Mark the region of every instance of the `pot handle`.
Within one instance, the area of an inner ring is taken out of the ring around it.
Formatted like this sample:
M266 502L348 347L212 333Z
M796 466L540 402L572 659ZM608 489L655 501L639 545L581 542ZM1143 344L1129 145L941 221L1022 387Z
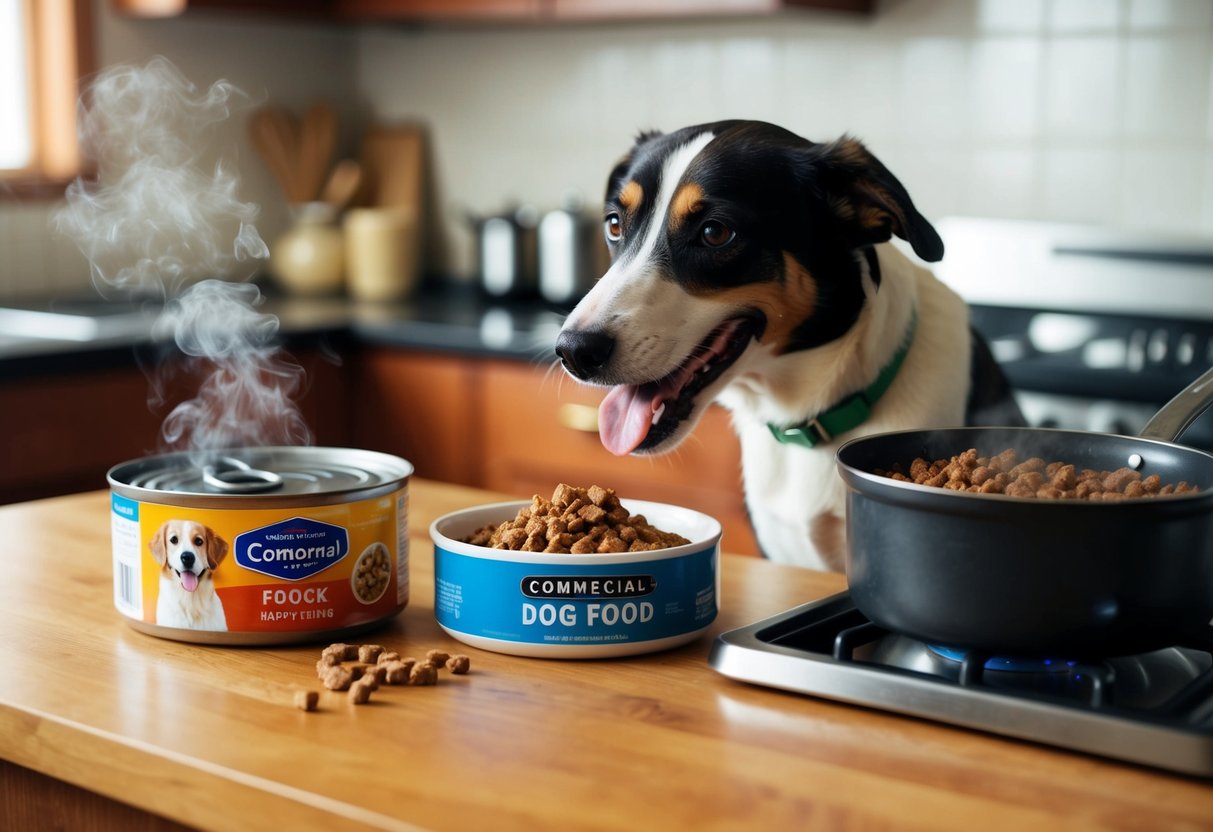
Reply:
M1139 434L1142 438L1156 439L1170 442L1174 441L1207 409L1213 404L1213 369L1212 367L1185 388L1155 414L1146 424Z

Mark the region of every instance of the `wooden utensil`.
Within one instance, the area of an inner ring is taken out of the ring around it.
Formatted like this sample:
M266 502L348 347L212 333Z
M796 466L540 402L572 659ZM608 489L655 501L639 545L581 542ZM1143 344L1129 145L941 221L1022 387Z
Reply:
M337 142L337 126L335 112L325 103L317 103L306 111L301 122L298 163L300 182L300 197L302 201L312 201L318 199L331 168Z
M362 159L367 186L367 201L376 206L407 207L421 214L423 197L424 130L421 126L413 124L372 126L366 133L362 147Z
M265 107L254 112L250 120L250 133L254 145L289 201L298 201L300 188L297 175L298 128L289 114L278 108Z
M363 171L360 163L352 159L343 159L336 164L323 188L321 195L321 200L331 205L337 210L341 210L351 203L361 187L363 179Z

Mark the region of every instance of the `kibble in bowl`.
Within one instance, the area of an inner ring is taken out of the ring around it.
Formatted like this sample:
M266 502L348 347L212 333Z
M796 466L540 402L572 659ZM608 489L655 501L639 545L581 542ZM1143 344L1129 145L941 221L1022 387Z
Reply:
M572 552L576 539L567 538L570 519L561 519L571 502L559 487L552 497L469 508L440 517L430 527L435 567L435 614L438 622L451 636L479 648L527 656L577 658L606 657L651 652L687 643L698 637L717 617L720 522L700 512L673 505L623 499L612 505L601 492L574 510L576 516L588 504L604 512L585 511L596 521L589 526L615 525L595 532L593 551ZM527 536L510 535L514 549L502 538L518 528ZM632 546L647 537L661 546ZM614 511L614 522L604 519ZM588 551L589 542L577 548Z

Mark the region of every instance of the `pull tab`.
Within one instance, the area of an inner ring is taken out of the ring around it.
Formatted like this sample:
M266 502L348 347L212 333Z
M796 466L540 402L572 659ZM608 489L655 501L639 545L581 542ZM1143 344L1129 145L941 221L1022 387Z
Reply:
M226 493L259 493L280 488L284 482L281 476L273 472L257 469L238 459L224 456L220 458L216 464L209 464L203 467L203 480L211 488Z

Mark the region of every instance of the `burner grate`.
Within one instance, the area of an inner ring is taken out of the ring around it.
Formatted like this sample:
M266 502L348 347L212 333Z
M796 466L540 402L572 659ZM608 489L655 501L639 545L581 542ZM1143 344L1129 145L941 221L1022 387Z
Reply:
M889 631L867 620L844 592L719 636L708 660L719 673L742 681L913 716L1204 777L1213 777L1213 653L1177 646L1141 656L1092 661L1007 659L977 652L931 646Z

